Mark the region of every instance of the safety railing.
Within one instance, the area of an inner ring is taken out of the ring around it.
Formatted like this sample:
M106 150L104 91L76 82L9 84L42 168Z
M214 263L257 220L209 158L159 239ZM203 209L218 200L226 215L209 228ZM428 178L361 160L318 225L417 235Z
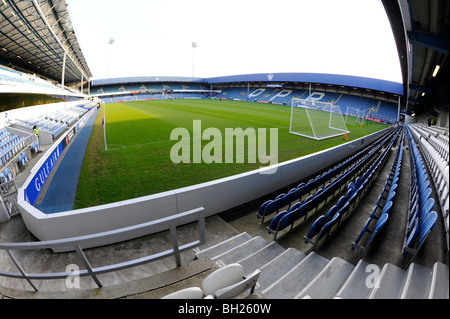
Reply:
M155 261L170 256L174 256L177 266L181 266L181 252L194 248L205 243L205 209L202 207L189 211L153 221L120 229L89 235L57 240L20 243L0 243L0 251L5 251L20 272L11 272L0 270L0 276L26 280L32 286L35 291L39 290L31 280L65 279L74 274L70 272L36 273L27 273L21 263L19 259L14 256L13 251L24 251L50 249L54 251L75 251L78 256L85 267L85 269L79 271L78 276L90 276L95 282L99 288L103 287L97 275L125 269ZM115 242L129 240L156 233L169 230L171 244L172 248L167 250L143 257L127 261L99 267L92 267L83 250L89 247L95 247L96 242ZM198 222L198 239L182 245L179 244L177 233L177 227L188 223Z

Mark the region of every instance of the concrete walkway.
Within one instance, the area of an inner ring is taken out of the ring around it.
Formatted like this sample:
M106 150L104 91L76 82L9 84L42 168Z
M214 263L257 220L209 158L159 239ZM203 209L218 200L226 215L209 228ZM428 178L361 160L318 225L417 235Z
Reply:
M81 167L84 159L84 155L91 133L98 111L96 110L77 134L63 155L65 160L61 159L51 181L47 181L48 187L43 197L40 197L39 202L36 206L36 208L47 214L72 210L75 198Z

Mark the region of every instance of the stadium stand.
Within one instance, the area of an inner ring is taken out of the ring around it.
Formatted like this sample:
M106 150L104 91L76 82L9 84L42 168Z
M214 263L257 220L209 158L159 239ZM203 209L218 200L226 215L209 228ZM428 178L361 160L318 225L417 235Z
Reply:
M449 247L448 108L446 121L442 121L444 128L417 123L397 127L368 147L338 164L330 162L332 168L328 167L309 180L297 181L298 185L263 201L256 213L262 222L251 230L261 226L271 240L243 232L211 246L195 250L196 258L213 260L220 269L207 276L200 286L180 290L164 298L244 298L258 291L266 298L334 298L338 299L415 298L449 298L449 265L434 260L427 260L428 265L422 265L418 260L427 248L440 245L433 242L432 231L436 231L442 219L446 236L446 259ZM266 103L289 104L292 98L306 98L310 93L306 88L275 88L267 86L245 87L243 82L218 85L214 91L212 85L189 82L146 82L107 84L93 88L93 92L106 95L101 98L108 102L133 101L149 99L206 98L245 100ZM410 188L404 223L405 229L401 251L406 257L403 267L380 261L378 266L360 258L356 264L337 256L326 257L318 242L327 239L328 247L334 246L336 230L342 230L358 204L374 208L351 247L370 255L376 244L382 242L393 215L403 213L393 207L399 200L399 175L410 175L410 185L400 185ZM312 97L320 101L337 103L345 114L349 107L367 112L370 119L397 124L399 104L365 96L361 87L358 95L345 94L313 88ZM6 165L13 160L23 171L31 169L28 164L39 151L39 144L25 140L6 128L0 130L2 171L0 175L2 193L5 185L14 180L14 173ZM0 84L32 91L57 90L61 94L79 92L63 86L40 79L23 72L0 66ZM86 111L81 107L24 119L21 124L29 128L35 125L51 133L56 139ZM309 247L303 253L295 248L282 246L288 236L298 234L296 226L301 229L318 213L327 212L315 219L300 240ZM388 173L375 205L365 199L383 169ZM108 254L111 246L92 251L92 257L116 255L119 250L133 255L130 243L112 245L113 254ZM48 18L58 22L53 25L63 28L65 19L57 20L59 12L65 13L65 1L61 11L59 0L49 10ZM38 260L45 255L49 264L56 264L63 258L47 253L23 255L25 260ZM34 1L23 14L26 18L30 13L36 23L35 34L39 36L39 28L51 35L38 21L39 15L33 11ZM367 285L367 270L375 266L381 269L379 279L372 285ZM89 73L72 66L67 68L69 78L75 81ZM12 292L2 287L4 277L11 276L10 268L4 269L2 264L1 274L0 299ZM395 143L399 143L392 165L384 168ZM55 50L54 54L59 68L64 50ZM20 11L15 1L4 1L0 6L14 6L16 13ZM407 80L402 86L416 92L417 87ZM16 224L2 228L2 238L8 238L8 231ZM417 31L400 29L402 34L408 34L412 40ZM414 104L421 98L414 94L405 98ZM93 294L97 297L107 290L96 288ZM37 274L23 272L26 281ZM106 277L109 265L99 267ZM78 47L72 38L66 38L73 48ZM442 62L446 62L446 46L439 49L444 52ZM421 25L411 18L412 25L417 28ZM438 112L440 106L433 102L434 112ZM146 242L137 249L155 245ZM426 73L410 72L425 78ZM21 238L27 238L26 232L21 229ZM406 164L410 164L410 171L401 168ZM33 291L28 298L40 297ZM120 260L119 268L129 263ZM414 63L426 60L419 56ZM5 244L7 251L14 244ZM416 41L415 46L424 45L420 41ZM49 5L44 0L39 5ZM399 54L404 59L409 54ZM427 60L431 68L434 62ZM128 287L133 285L125 279ZM317 82L317 87L326 87ZM178 267L175 272L183 272Z

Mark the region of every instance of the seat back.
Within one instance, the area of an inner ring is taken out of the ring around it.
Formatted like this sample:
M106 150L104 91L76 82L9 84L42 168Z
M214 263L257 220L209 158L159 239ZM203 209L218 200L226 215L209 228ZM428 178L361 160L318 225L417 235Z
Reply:
M320 240L322 238L327 234L330 232L334 225L336 225L340 219L340 214L338 211L333 217L333 218L324 225L317 236L316 241Z
M262 270L257 269L241 281L233 285L220 289L215 292L215 299L229 299L235 297L248 290L251 289L250 293L253 293L256 284Z
M203 297L203 293L201 289L197 287L191 287L189 288L183 289L172 293L165 296L160 299L202 299Z
M323 226L326 222L326 217L322 215L319 217L314 221L307 234L305 237L311 239L319 233ZM306 240L305 243L307 243Z
M435 211L431 211L425 218L425 219L419 227L418 242L417 246L420 247L428 235L429 233L433 228L437 220L437 214Z
M214 295L218 290L237 284L243 280L243 266L237 263L233 263L225 266L215 271L209 275L203 280L202 285L202 291L206 296L210 295Z

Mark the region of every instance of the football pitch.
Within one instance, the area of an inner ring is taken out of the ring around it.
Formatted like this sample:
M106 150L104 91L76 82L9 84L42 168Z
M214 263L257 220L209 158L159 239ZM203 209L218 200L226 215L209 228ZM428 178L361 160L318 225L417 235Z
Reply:
M269 154L271 140L269 134L270 129L277 129L278 163L279 163L348 142L340 136L320 141L310 139L289 133L290 114L291 110L290 106L239 101L199 99L181 99L177 100L155 100L104 104L99 111L89 140L80 174L74 208L76 209L110 203L157 193L213 180L260 168L263 164L251 160L248 139L244 141L244 161L238 161L235 153L231 162L225 160L225 142L227 129L255 130L266 129L267 154ZM367 126L349 125L348 139L353 140L380 130L386 128L385 124L374 122ZM195 150L211 152L218 156L214 162L203 160L195 162ZM177 128L189 134L190 141L189 148L177 148L183 137L170 134ZM210 128L224 135L218 137L210 135L209 139L195 136L200 131L195 129L194 123L201 124L201 132L205 133ZM173 153L177 155L184 154L189 161L174 161ZM214 139L223 150L219 153L216 148L208 148ZM196 137L200 144L195 145L194 141Z

